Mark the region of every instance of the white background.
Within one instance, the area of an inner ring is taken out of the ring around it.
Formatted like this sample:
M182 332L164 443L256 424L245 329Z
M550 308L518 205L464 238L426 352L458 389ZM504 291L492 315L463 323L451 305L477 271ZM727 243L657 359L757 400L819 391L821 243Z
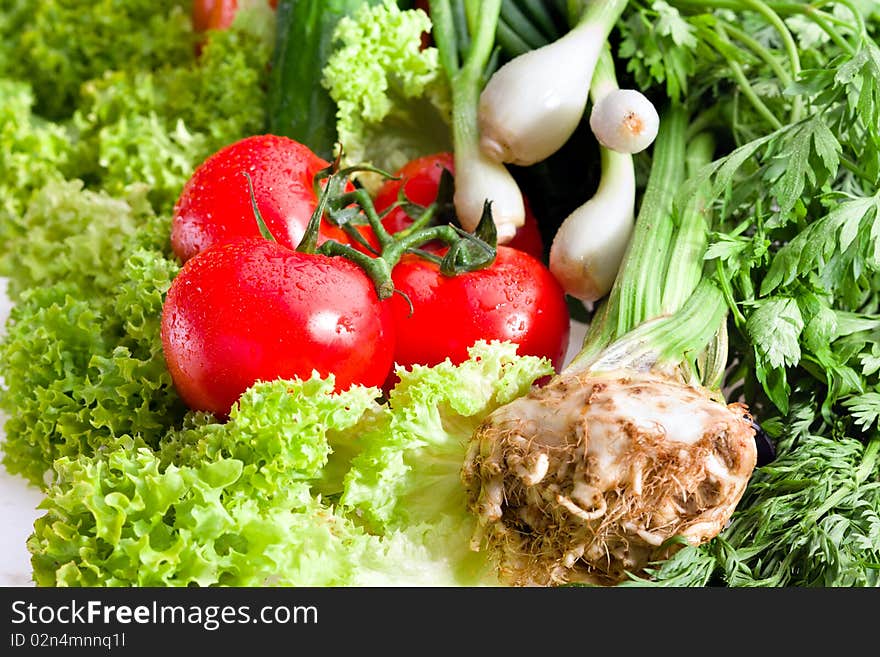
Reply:
M33 522L41 513L35 508L43 497L39 490L27 484L23 478L10 476L0 464L0 521L2 525L0 532L0 586L23 586L32 585L30 562L26 544L27 537L31 534ZM5 279L0 279L0 336L5 332L5 324L9 311L9 302L5 294L6 284ZM6 420L0 414L0 440L3 439L2 425Z

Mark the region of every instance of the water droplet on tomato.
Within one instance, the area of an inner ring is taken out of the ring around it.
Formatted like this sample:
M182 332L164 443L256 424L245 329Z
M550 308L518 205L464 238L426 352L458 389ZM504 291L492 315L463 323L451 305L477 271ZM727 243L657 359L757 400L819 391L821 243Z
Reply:
M512 332L519 335L525 333L527 326L526 318L519 314L511 314L506 320L507 327Z

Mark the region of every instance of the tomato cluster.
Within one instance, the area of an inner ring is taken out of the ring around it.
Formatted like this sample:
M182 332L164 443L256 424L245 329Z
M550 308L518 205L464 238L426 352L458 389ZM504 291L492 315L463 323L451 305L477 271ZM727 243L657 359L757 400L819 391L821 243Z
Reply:
M212 155L195 171L176 204L172 224L172 248L184 265L167 293L162 319L162 338L165 357L176 388L189 407L224 416L245 389L259 380L334 375L337 390L356 384L387 387L393 380L393 366L433 365L448 358L455 364L467 358L467 349L478 340L509 340L518 344L520 353L546 357L559 367L568 343L569 319L563 290L539 258L540 244L523 240L523 249L500 245L487 265L450 276L441 265L449 247L441 243L428 243L425 253L407 253L390 263L367 256L363 242L379 244L369 225L348 232L325 218L324 206L319 207L321 184L332 168L303 145L284 137L260 134L232 144ZM453 168L448 153L411 162L378 193L374 204L391 239L413 224L414 218L402 210L431 205L437 199L442 170ZM373 262L388 267L395 294L377 284ZM331 246L336 249L304 249L304 244ZM358 258L327 254L346 250ZM350 181L343 189L353 193Z

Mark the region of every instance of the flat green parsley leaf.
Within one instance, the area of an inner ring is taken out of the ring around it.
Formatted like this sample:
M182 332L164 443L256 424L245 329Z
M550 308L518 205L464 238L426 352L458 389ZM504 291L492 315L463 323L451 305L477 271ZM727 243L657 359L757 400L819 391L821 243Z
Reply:
M839 257L847 253L858 236L866 230L872 237L878 229L876 220L880 209L880 193L873 196L861 197L851 197L836 204L825 216L813 221L786 244L778 250L762 283L761 294L770 294L779 287L789 284L799 276L811 272L821 272L835 255ZM862 243L871 250L861 253L861 260L870 260L872 266L877 258L877 243L866 240ZM832 279L828 283L833 287L841 283ZM854 260L859 253L853 253L849 257Z
M799 339L804 328L804 320L796 299L776 296L760 302L748 318L746 329L755 346L756 351L763 361L773 368L796 365L799 361L801 354Z

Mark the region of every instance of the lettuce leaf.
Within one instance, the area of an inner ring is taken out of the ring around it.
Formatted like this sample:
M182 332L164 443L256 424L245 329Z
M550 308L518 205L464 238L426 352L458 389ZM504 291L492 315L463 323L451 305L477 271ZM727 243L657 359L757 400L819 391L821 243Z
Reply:
M228 493L228 489L247 487L250 476L240 460L223 458L193 466L160 468L156 454L149 449L129 447L92 458L62 459L55 465L63 484L51 490L46 515L36 521L34 534L29 540L35 580L38 585L134 585L143 586L230 585L253 586L299 583L307 585L343 584L348 580L348 557L357 553L367 536L306 493L297 501L296 490L287 490L283 500L270 504Z
M131 70L109 71L83 84L78 106L70 121L78 138L73 176L98 181L102 189L118 196L134 180L149 185L149 199L159 213L169 213L183 185L197 165L216 150L242 137L263 131L266 119L265 99L272 42L259 27L237 19L231 29L211 33L198 60L187 65L167 64L156 70Z
M334 513L333 507L310 495L308 482L316 476L329 451L328 430L348 431L373 402L376 391L360 388L334 396L332 381L313 380L259 384L240 399L227 424L220 425L203 416L201 427L196 423L168 439L159 452L131 444L90 457L64 458L54 464L58 476L43 505L48 514L38 520L28 548L32 549L35 580L38 584L96 585L256 585L279 584L324 585L348 583L352 574L349 563L370 539L351 522ZM161 455L175 454L174 462L163 467Z
M396 586L497 585L494 568L484 554L469 550L475 523L467 510L458 472L464 459L470 430L494 407L525 391L551 367L545 360L516 356L514 345L478 344L467 362L399 372L401 380L387 404L379 402L380 390L358 386L336 393L332 377L258 383L242 396L224 425L208 414L190 413L182 426L167 433L156 450L126 439L92 454L60 457L54 464L56 476L41 507L45 511L28 542L38 585L134 585L179 586L195 585ZM322 493L342 485L342 496ZM366 518L365 514L390 519L384 523ZM344 473L340 481L327 475Z
M471 435L482 420L496 408L526 393L535 380L553 374L552 365L544 359L516 355L516 346L511 343L478 343L469 350L470 358L459 365L452 365L449 360L432 367L416 366L409 370L397 368L399 381L390 394L389 405L392 410L388 427L361 437L362 453L354 458L352 468L346 477L342 503L355 509L375 527L400 527L415 523L428 522L445 514L461 515L466 506L464 491L460 481L460 471Z
M178 193L196 165L220 146L261 130L265 122L264 95L272 42L266 19L272 12L242 11L231 29L212 33L197 59L190 33L188 3L101 2L91 3L49 1L38 4L14 1L0 16L0 86L0 169L7 173L0 182L0 275L9 278L8 293L16 304L0 343L0 372L6 384L0 389L0 407L7 415L3 460L8 470L44 487L56 458L89 455L125 440L155 448L170 426L179 423L184 411L165 367L158 331L164 293L180 267L169 253L170 214ZM78 56L83 48L94 58L59 70L58 95L69 95L61 120L52 123L45 97L57 92L46 81L55 60ZM40 41L33 54L20 52L30 40ZM120 29L119 39L106 37L106 29ZM52 25L52 21L70 18L69 25ZM75 25L83 32L71 35L68 28Z
M471 550L471 540L476 530L476 523L469 511L460 473L473 432L489 413L517 397L526 394L535 381L554 372L549 360L517 355L514 343L478 342L469 350L470 358L459 365L447 361L431 367L397 368L399 381L390 394L387 425L362 432L357 438L361 452L353 457L339 502L373 531L380 533L401 532L421 534L421 540L434 556L448 562L462 582L479 582L494 579L494 569L486 555Z
M32 87L26 82L0 78L0 170L3 174L0 178L0 259L8 247L8 241L14 234L13 223L18 221L34 193L49 182L63 179L65 168L72 155L70 139L64 127L37 118L32 111L34 100Z
M154 214L145 199L145 187L133 187L127 200L85 190L78 181L50 183L39 192L27 210L21 236L10 240L10 260L17 275L10 280L10 293L16 298L0 348L0 368L6 385L0 389L0 408L10 416L5 424L4 463L10 472L21 474L37 485L44 485L44 476L56 458L86 454L124 438L155 447L169 425L182 415L182 405L174 392L162 355L159 325L164 294L180 266L166 256L167 222Z
M187 2L61 2L50 0L38 4L16 1L8 13L0 13L0 169L8 173L0 183L0 238L11 232L10 224L18 224L34 192L50 181L81 179L87 188L121 196L131 184L148 185L148 198L158 214L169 214L184 182L200 162L224 145L265 129L268 69L274 38L274 14L268 6L240 11L232 28L212 33L196 58ZM0 239L0 258L8 246Z
M76 105L81 84L109 70L151 70L167 62L192 62L195 57L195 42L190 19L190 2L183 0L49 0L36 3L31 0L8 0L4 5L3 19L0 23L0 74L33 82L38 113L54 120L67 117Z
M400 10L392 0L386 0L375 6L365 5L352 16L341 18L334 33L338 44L325 66L323 83L337 106L337 131L345 164L367 163L393 173L413 157L451 150L451 104L445 78L440 69L437 48L421 48L421 35L431 29L430 19L422 10ZM371 184L369 175L364 182Z
M127 254L121 246L146 224L157 220L150 205L145 202L146 187L139 186L129 189L128 198L112 197L104 193L86 190L80 180L60 181L50 183L35 193L21 219L10 224L5 268L10 272L10 294L14 297L27 288L50 285L61 281L81 289L83 297L109 294L115 291Z

